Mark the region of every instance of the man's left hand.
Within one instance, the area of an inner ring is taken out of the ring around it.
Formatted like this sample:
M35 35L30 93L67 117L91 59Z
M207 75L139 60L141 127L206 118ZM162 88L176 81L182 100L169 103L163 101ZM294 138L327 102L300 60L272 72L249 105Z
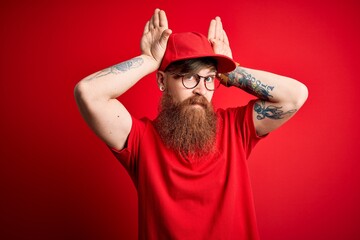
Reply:
M210 42L212 45L213 49L216 54L220 54L225 55L231 58L232 58L232 53L227 35L223 28L223 26L220 17L216 17L216 18L211 20L208 32L208 38Z

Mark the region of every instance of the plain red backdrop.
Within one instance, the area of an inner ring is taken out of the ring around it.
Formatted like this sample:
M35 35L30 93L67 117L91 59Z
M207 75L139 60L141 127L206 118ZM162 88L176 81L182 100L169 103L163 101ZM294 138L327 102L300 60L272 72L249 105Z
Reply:
M0 6L0 130L1 134L0 161L0 239L137 239L137 208L136 191L126 172L109 151L86 126L77 110L73 96L73 88L80 79L96 71L128 59L139 54L139 42L144 25L156 6L166 10L170 26L174 32L197 31L206 34L209 21L217 15L221 16L231 42L234 58L244 66L269 71L299 79L309 87L310 96L303 109L285 126L273 133L256 147L249 161L260 234L263 240L344 239L351 240L360 239L359 226L360 179L359 112L357 101L360 85L357 75L359 70L360 8L357 1L315 1L311 0L295 1L229 1L193 1L149 0L121 2L108 0L96 1L1 1ZM155 75L151 74L120 98L134 116L156 116L160 94L155 83ZM240 90L220 88L213 101L218 108L244 104L252 97Z

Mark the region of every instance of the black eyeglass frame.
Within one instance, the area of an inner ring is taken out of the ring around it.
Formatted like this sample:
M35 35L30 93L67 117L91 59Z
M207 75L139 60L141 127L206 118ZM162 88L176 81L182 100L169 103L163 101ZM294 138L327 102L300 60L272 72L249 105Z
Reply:
M173 74L177 77L181 77L182 81L182 85L187 89L193 89L197 87L200 82L200 81L203 77L204 81L204 84L205 88L209 91L215 91L221 84L220 85L220 81L217 77L217 73L213 74L215 75L202 76L198 74ZM192 87L187 87L184 82L184 78L188 76L197 78L196 79L197 83ZM214 77L214 84L214 89L209 89L206 83L205 79L209 77ZM215 82L216 81L218 81L218 83Z

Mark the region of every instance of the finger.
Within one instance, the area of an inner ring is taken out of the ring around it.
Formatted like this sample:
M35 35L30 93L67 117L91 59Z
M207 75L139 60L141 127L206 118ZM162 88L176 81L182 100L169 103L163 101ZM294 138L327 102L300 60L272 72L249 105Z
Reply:
M166 29L162 32L159 42L159 44L165 48L166 48L167 43L170 36L172 32L172 30L170 29Z
M154 22L155 20L154 19L156 14L156 10L158 9L155 9L154 13L149 21L149 31L153 29L154 27L155 29Z
M216 21L215 36L216 39L221 40L223 39L223 29L220 17L216 17Z
M165 11L161 10L160 9L159 16L159 26L162 27L168 28L168 22L167 17Z
M149 30L149 22L148 20L144 28L144 32L142 33L146 34Z
M159 13L160 11L157 7L154 12L153 19L153 27L158 27L159 25Z
M210 23L208 33L208 39L211 40L215 38L215 34L216 20L214 19L210 21Z
M223 32L224 40L223 41L228 45L230 45L229 42L227 35L224 29Z
M154 28L153 24L153 20L154 16L153 14L149 21L148 28L149 32L150 31Z

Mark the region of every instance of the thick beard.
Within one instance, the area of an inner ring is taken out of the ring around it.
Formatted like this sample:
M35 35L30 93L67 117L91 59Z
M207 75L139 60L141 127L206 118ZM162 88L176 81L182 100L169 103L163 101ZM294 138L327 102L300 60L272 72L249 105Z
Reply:
M187 99L180 103L175 103L169 93L165 92L161 100L160 112L155 122L155 126L160 136L167 146L183 155L184 157L193 159L200 158L210 154L214 153L215 149L217 119L211 103L203 96L195 96Z

